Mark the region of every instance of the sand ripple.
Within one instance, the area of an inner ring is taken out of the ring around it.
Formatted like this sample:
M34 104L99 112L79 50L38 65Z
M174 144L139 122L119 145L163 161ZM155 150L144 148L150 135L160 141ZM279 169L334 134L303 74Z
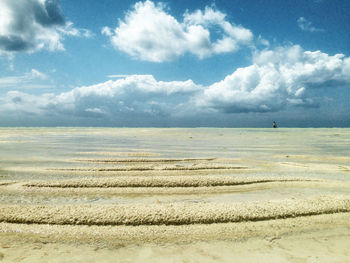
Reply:
M141 165L129 166L107 167L91 167L87 168L83 167L73 168L47 168L48 171L106 171L110 172L127 171L165 171L169 170L178 171L184 171L207 170L225 170L244 169L248 168L244 166L228 165L214 165L216 164L211 165L205 164L207 165L185 166L177 165L169 166L171 165L157 166L151 166Z
M119 187L204 187L227 186L231 186L252 184L276 182L317 182L321 180L315 180L304 178L296 178L256 177L244 177L222 176L178 176L174 177L162 176L122 176L115 178L95 179L87 178L83 180L69 180L51 181L35 182L24 184L25 187L45 187L68 188L83 188L98 187L102 188Z
M106 159L77 159L75 160L79 162L102 163L162 163L183 162L189 162L208 161L212 161L216 159L217 158L136 158L130 159L122 158L118 159L108 158L110 159L104 158Z
M97 205L82 205L78 206L74 205L52 206L34 205L25 207L20 205L0 205L0 222L34 224L81 225L177 225L223 223L234 222L256 221L287 218L305 216L346 212L350 212L350 198L345 196L320 196L320 197L304 199L291 199L275 201L248 202L234 203L195 203L143 204Z

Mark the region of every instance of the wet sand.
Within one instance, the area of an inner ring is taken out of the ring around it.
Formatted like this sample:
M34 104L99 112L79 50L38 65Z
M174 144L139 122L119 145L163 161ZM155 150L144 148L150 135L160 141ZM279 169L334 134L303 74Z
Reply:
M128 129L74 128L2 128L0 135L0 261L7 262L148 262L350 262L350 254L346 244L350 243L350 148L349 129Z

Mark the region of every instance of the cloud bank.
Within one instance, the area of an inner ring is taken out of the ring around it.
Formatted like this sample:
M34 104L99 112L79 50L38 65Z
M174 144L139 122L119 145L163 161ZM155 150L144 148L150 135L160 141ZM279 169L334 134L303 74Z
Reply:
M14 109L18 112L27 113L37 113L41 115L49 114L63 117L70 115L85 117L94 117L111 119L116 118L121 115L158 116L166 116L183 112L188 105L183 104L202 87L190 80L186 81L176 81L170 82L156 81L153 76L147 75L135 75L114 81L110 80L106 82L95 85L75 88L73 90L59 94L46 94L37 96L33 96L19 91L11 91L0 98L0 112L7 112L9 115Z
M3 115L20 114L24 116L34 115L38 118L50 116L55 119L64 120L75 116L86 120L101 119L105 124L114 123L119 119L127 120L130 122L142 119L155 121L176 118L193 118L202 117L208 114L226 114L248 112L277 112L289 107L319 107L313 96L315 90L350 85L350 58L341 54L331 55L317 51L312 52L303 50L300 46L295 45L257 52L250 66L239 68L222 80L209 86L203 86L195 83L191 80L165 82L156 80L152 75L135 75L94 85L75 88L68 92L53 94L33 95L17 91L10 91L0 97L0 111Z
M246 112L265 112L278 111L282 109L287 105L295 105L307 107L315 107L318 105L306 94L309 89L316 88L333 87L350 83L350 58L346 58L341 54L337 54L333 56L317 51L313 52L309 51L304 51L299 45L288 47L280 47L273 50L265 50L254 55L253 65L238 69L221 81L216 83L205 89L202 96L197 98L196 101L198 106L210 108L229 113Z
M51 51L58 50L65 50L62 41L65 36L89 36L90 32L87 30L74 28L72 23L66 20L60 11L59 0L0 0L0 53L10 54L22 51L33 52L45 48Z
M207 6L204 11L198 10L192 13L187 12L183 14L183 21L179 21L174 17L165 11L165 4L156 4L148 0L144 2L138 2L134 5L133 9L128 12L123 20L119 20L119 25L114 29L107 27L102 28L102 33L109 37L112 45L117 49L128 54L134 58L146 61L157 62L171 61L187 53L192 54L201 59L217 54L237 51L240 46L250 45L253 38L253 34L250 30L232 23L228 22L225 14ZM214 38L214 28L217 32L218 36Z

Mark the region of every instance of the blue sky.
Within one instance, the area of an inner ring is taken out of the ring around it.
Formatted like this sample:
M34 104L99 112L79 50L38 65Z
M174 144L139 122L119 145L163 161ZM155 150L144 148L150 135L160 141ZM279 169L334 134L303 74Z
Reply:
M350 127L350 1L325 0L247 1L218 0L214 1L156 1L22 0L0 0L0 126L122 126L190 127L205 126L230 127L270 127L273 120L286 127Z

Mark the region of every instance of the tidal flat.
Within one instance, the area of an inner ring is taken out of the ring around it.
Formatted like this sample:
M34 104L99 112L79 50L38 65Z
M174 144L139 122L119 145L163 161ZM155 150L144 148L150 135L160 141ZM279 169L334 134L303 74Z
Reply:
M0 262L243 262L350 262L350 156L350 129L338 128L299 129L295 128L258 129L184 128L0 128Z

